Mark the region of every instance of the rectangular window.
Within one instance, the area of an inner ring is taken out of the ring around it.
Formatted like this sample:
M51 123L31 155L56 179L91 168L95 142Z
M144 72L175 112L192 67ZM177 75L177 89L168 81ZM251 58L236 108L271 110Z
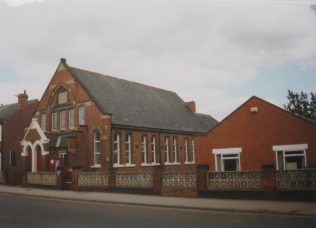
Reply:
M62 104L67 103L68 99L68 92L66 91L64 92L60 92L58 95L58 104Z
M221 149L213 149L213 153L215 157L215 163L216 171L222 172L227 171L239 171L241 170L240 163L240 153L242 152L242 148L225 148Z
M114 142L113 140L114 146L114 166L119 165L120 165L120 136L119 134L115 134L114 137Z
M52 114L52 130L57 130L57 113L55 112L53 113Z
M177 138L173 138L173 149L174 159L174 163L175 163L179 162L176 160L178 160L177 155Z
M41 116L41 127L42 131L44 131L45 133L46 129L46 115L44 112Z
M101 163L101 135L100 133L96 131L94 134L94 164L95 166L99 166Z
M167 137L165 137L165 141L164 145L165 149L164 147L165 153L165 163L169 163L169 138Z
M193 138L191 142L192 150L192 163L195 163L195 142Z
M307 162L306 153L306 149L308 149L308 144L292 144L288 145L276 145L271 148L275 151L276 161L276 166L277 170L294 170L306 168Z
M152 161L155 165L157 163L156 152L156 136L152 136L151 146L152 156Z
M131 135L129 134L127 134L125 140L125 150L126 156L125 158L126 164L132 164L132 157L131 142Z
M142 136L141 143L142 160L142 164L147 164L147 138L146 136Z
M79 125L85 125L85 108L86 107L83 106L79 107Z
M65 116L66 112L65 111L61 111L60 114L60 127L61 131L63 129L65 129Z
M184 148L185 158L185 162L188 163L189 162L189 158L188 143L188 139L185 139L184 142Z
M69 112L69 129L73 129L74 127L74 109L70 109Z
M0 142L2 142L2 125L0 125Z
M16 155L15 151L11 150L10 151L10 167L15 167L16 165Z

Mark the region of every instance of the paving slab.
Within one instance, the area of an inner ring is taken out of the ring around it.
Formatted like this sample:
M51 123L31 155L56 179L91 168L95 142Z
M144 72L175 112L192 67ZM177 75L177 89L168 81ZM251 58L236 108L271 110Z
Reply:
M238 212L267 213L284 214L299 215L316 216L316 202L303 202L281 201L257 200L224 199L202 198L191 198L171 197L167 197L148 195L129 194L123 193L93 192L83 192L71 191L53 190L33 188L14 187L8 186L0 185L0 193L5 194L21 195L26 196L58 199L68 200L110 203L127 204L161 207L186 208L187 209L206 210L223 211Z

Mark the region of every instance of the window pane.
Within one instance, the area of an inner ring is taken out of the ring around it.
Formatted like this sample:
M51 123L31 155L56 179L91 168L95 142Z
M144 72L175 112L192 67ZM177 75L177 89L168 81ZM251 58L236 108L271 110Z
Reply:
M74 110L72 109L70 110L69 111L69 128L74 128Z
M41 129L44 131L46 131L46 114L42 114L41 119Z
M79 125L84 125L85 123L85 107L79 107Z
M238 159L226 159L222 162L224 163L224 167L225 171L237 171L237 165Z

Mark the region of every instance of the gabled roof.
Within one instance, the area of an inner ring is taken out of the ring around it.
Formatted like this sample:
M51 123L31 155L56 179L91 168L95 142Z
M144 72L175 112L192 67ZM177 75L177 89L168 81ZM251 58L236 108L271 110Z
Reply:
M0 120L3 120L10 116L12 114L18 111L19 109L19 104L17 103L12 103L14 104L1 105L0 108ZM29 103L27 104L30 104L38 100L31 100L27 102Z
M68 69L75 79L83 88L98 107L104 114L112 115L112 121L113 125L128 127L132 127L150 129L156 129L170 131L176 131L192 133L206 133L212 124L201 121L199 116L192 112L185 104L185 103L176 93L133 82L112 77L68 66L64 60L62 60L63 65Z
M306 122L313 125L316 125L316 121L303 116L296 115L282 108L267 101L263 99L256 96L252 96L227 116L214 127L209 131L212 131L216 129L216 128L221 126L223 124L231 117L241 109L248 103L252 101L252 100L256 100L264 103L275 108L275 110L281 111L282 112L286 115L289 115L293 117Z

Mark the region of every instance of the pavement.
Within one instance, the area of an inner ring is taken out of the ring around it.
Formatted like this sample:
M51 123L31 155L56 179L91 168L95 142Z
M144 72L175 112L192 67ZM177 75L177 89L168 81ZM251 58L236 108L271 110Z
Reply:
M316 202L298 202L280 201L258 200L223 199L203 198L191 198L169 197L120 193L96 192L82 192L72 191L54 190L31 188L15 187L0 185L0 194L4 194L24 196L44 198L67 200L94 202L105 203L126 204L143 206L160 207L200 210L218 211L237 212L278 214L299 215L316 216Z

